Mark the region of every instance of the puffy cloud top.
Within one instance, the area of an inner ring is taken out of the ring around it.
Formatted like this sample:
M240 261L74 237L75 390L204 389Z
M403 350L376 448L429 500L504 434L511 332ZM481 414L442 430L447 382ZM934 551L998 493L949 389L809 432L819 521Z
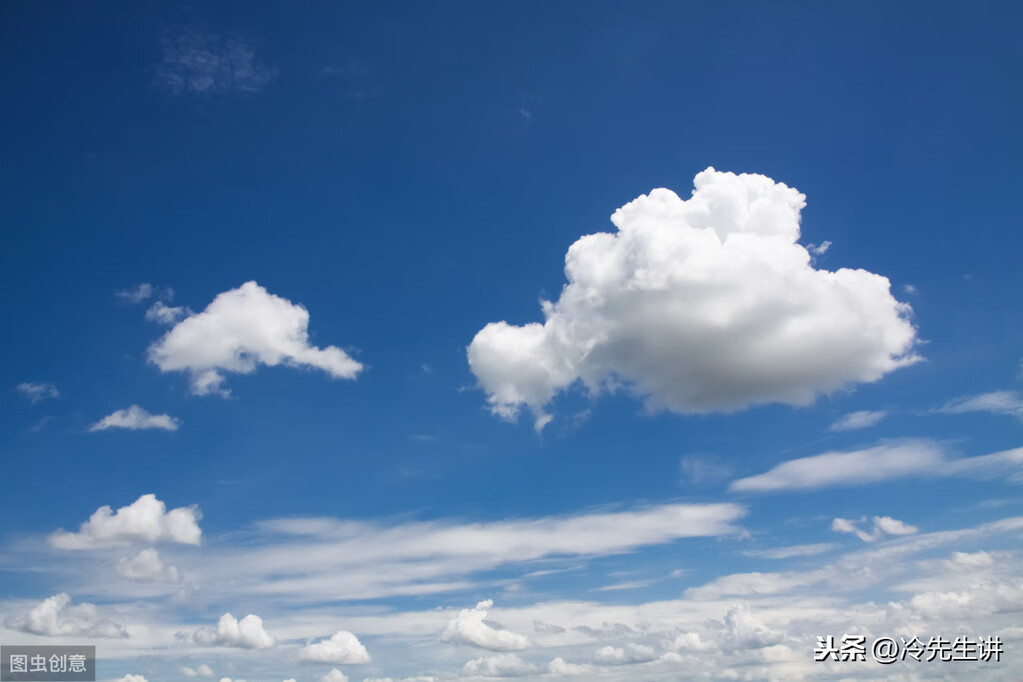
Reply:
M167 511L164 503L151 494L145 494L131 504L113 512L109 506L100 507L89 519L81 525L78 534L60 530L50 536L50 542L55 548L73 550L90 549L134 542L156 542L160 541L196 545L201 542L201 530L198 525L201 514L196 506L182 507Z
M258 616L251 614L246 616L239 621L231 613L225 613L219 620L216 628L210 627L199 628L193 635L193 640L198 644L206 646L229 646L248 649L266 649L275 646L275 639L264 629L262 619Z
M335 378L354 379L364 367L337 347L318 348L309 344L308 335L309 313L304 307L272 294L251 280L238 288L219 294L203 312L186 317L148 349L149 360L163 371L186 371L190 373L193 393L203 395L212 393L227 394L227 390L223 388L224 372L251 373L260 365L275 366L281 364L297 367L310 367L323 370Z
M479 602L474 609L462 609L457 616L448 623L440 638L445 642L466 644L473 647L496 651L511 651L524 649L530 645L526 636L506 630L497 628L489 624L485 620L489 609L494 605L491 599Z
M503 321L487 324L468 346L469 365L487 395L493 413L513 419L524 405L533 410L539 429L550 419L543 410L558 392L579 381L592 393L624 384L644 399L648 408L687 413L739 410L752 405L775 402L806 406L817 396L856 382L870 382L919 359L913 352L917 333L908 319L911 309L891 296L889 279L860 269L817 270L807 249L798 243L804 194L761 175L723 173L710 168L695 176L693 196L685 201L668 189L656 189L617 210L611 218L618 232L586 235L570 246L565 259L566 283L557 302L542 301L545 322L515 326Z
M367 663L371 660L368 652L365 647L353 633L345 631L338 631L331 638L307 645L300 651L300 658L305 661L338 664L360 664Z

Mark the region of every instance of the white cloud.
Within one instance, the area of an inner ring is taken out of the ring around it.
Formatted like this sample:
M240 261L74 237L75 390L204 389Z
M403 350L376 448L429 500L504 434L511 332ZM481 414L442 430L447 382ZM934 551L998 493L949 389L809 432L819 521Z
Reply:
M985 412L993 414L1012 416L1023 420L1023 396L1013 391L998 391L961 398L949 402L935 411L947 414L960 414L972 412Z
M827 241L823 241L820 245L809 244L807 248L809 252L815 255L824 255L830 248L833 242Z
M918 533L918 528L887 516L883 517L874 516L873 519L874 525L877 530L888 535L906 535Z
M834 549L836 545L832 543L816 543L755 550L749 550L744 552L745 555L755 557L780 560L789 558L811 556L825 553Z
M320 682L348 682L348 678L339 670L335 668L320 677Z
M518 677L528 675L537 672L536 666L528 663L515 654L500 654L492 656L479 658L468 661L462 668L462 674L466 676L499 677Z
M567 250L565 271L568 281L556 302L542 302L545 322L516 326L501 321L484 326L468 347L468 361L495 414L511 420L527 405L541 426L548 417L544 410L557 393L580 381L592 393L624 384L653 410L666 409L681 413L732 411L763 403L810 404L820 393L829 393L853 383L876 381L890 371L917 361L915 328L908 320L911 308L893 298L887 278L862 270L841 269L834 272L814 269L809 252L797 242L804 197L795 190L760 175L736 175L708 169L696 176L693 197L685 202L666 188L654 190L619 209L611 218L619 232L583 236Z
M201 543L201 531L198 525L201 514L197 507L181 507L167 511L164 503L151 494L145 494L131 504L113 512L109 506L100 507L89 519L81 525L78 534L60 530L50 536L50 544L60 549L78 550L139 542L151 543L160 541L196 545Z
M119 678L117 682L147 682L147 679L141 675L128 674L123 677Z
M628 644L623 647L606 646L599 649L594 656L594 662L603 665L621 665L645 662L655 660L658 656L654 649L648 646L637 644Z
M211 668L206 664L202 664L194 669L187 666L182 666L180 669L181 674L187 677L212 677L214 674Z
M51 637L73 636L80 637L115 638L127 638L128 634L125 628L119 624L103 617L95 605L87 603L72 605L70 596L64 592L46 599L31 609L26 615L9 617L5 622L6 627L16 630Z
M117 572L130 580L138 582L168 582L172 583L180 581L180 576L176 567L164 563L155 549L149 548L140 551L136 556L131 558L125 557L120 559L116 567Z
M591 674L594 668L590 665L569 663L559 656L550 661L548 665L548 673L555 676L571 676L587 674Z
M833 423L829 428L830 431L846 431L867 428L875 425L887 416L887 412L883 411L857 411L845 415Z
M418 676L414 677L409 677L397 679L388 677L386 678L364 678L362 682L438 682L436 677L429 676Z
M857 521L841 518L835 518L832 523L831 530L837 532L854 534L865 542L872 542L879 539L885 535L910 535L918 532L919 528L890 517L880 517L876 516L872 519L873 529L870 533L861 529L858 524L865 522L865 518Z
M152 284L146 283L142 283L131 289L123 290L118 290L114 292L117 297L122 300L131 303L139 303L152 297L157 290Z
M1023 447L991 454L957 459L948 459L939 444L926 440L904 440L886 443L872 448L843 452L832 452L786 461L764 473L734 481L728 488L734 492L771 492L873 483L910 477L951 476L992 477L1005 475L1011 482L1023 482Z
M226 395L224 372L252 373L261 365L274 366L282 364L294 367L308 367L323 370L334 378L354 379L364 367L335 345L322 348L309 345L308 335L309 313L304 307L272 294L255 282L247 282L240 287L220 294L200 313L185 318L148 349L149 360L165 372L186 371L190 373L193 393L201 395L215 393Z
M462 609L456 617L450 621L441 635L441 641L462 644L493 651L514 651L529 647L529 639L521 634L494 627L486 622L488 610L493 606L492 600L480 601L473 609Z
M263 90L276 75L276 70L262 63L256 56L254 43L240 36L225 36L191 31L167 38L164 42L163 60L156 73L155 83L175 95L188 93L203 96L235 94L252 94Z
M59 392L56 386L50 383L23 382L17 385L16 390L27 397L33 405L45 400L59 397Z
M132 405L128 408L116 411L91 426L89 430L93 432L105 430L112 428L119 428L132 430L157 429L171 431L176 431L180 424L179 420L166 414L155 415L136 405Z
M202 564L188 570L189 577L202 585L224 582L222 593L289 596L298 599L366 599L386 596L424 594L463 589L471 585L465 577L506 564L526 562L547 557L596 556L621 553L686 538L730 535L741 531L733 524L747 513L744 507L737 504L672 504L632 509L476 523L459 523L446 520L404 523L392 526L348 520L317 518L286 518L259 523L264 542L254 546L206 556Z
M246 616L239 621L231 613L225 613L219 620L216 627L205 626L196 630L191 637L198 644L205 646L227 646L248 649L267 649L275 646L275 639L264 629L262 619L258 616L251 614Z
M870 483L910 476L932 474L945 463L944 454L937 445L928 441L904 441L884 444L872 448L845 452L833 452L787 461L762 474L733 481L729 489L733 491L768 492L773 491L818 488L835 485L850 485Z
M178 306L174 307L166 305L163 301L157 301L146 311L145 318L146 320L166 325L173 325L185 318L195 313L186 306Z
M337 632L328 639L305 646L300 652L300 659L304 661L338 664L361 664L370 662L370 656L365 647L353 633L341 630Z

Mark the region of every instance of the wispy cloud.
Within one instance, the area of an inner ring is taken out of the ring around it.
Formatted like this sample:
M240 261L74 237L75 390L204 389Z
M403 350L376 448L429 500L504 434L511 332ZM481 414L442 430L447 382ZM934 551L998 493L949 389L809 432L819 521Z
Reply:
M959 414L975 412L985 412L993 414L1012 416L1023 420L1023 396L1013 391L997 391L954 399L941 407L937 408L935 412L950 414Z
M45 400L59 397L59 392L55 384L47 383L24 382L16 386L17 391L28 398L31 403L36 404Z
M811 556L826 553L838 547L833 543L816 543L814 544L806 544L747 551L743 552L745 555L754 557L780 560L789 558Z
M830 425L829 431L846 431L867 428L875 425L887 416L887 412L883 411L857 411L845 415Z
M216 34L188 31L164 40L162 61L157 70L155 83L173 94L217 95L236 94L251 94L260 92L273 80L277 73L276 69L263 63L257 56L254 41L237 35L224 36Z
M728 488L734 492L771 492L876 483L914 476L951 476L962 475L976 477L1007 475L1010 480L1018 480L1023 468L1023 448L974 457L950 459L940 444L927 440L906 440L888 443L860 450L833 452L786 461L761 474L736 480Z

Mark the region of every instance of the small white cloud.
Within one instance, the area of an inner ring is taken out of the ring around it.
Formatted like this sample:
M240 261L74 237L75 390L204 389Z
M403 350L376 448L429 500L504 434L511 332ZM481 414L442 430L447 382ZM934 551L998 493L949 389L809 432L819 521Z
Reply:
M78 534L60 530L50 536L50 544L60 549L78 550L141 542L153 543L161 541L197 545L201 543L201 531L198 525L201 514L197 507L182 507L167 511L164 503L151 494L145 494L131 504L113 512L109 506L100 507L80 528Z
M832 241L824 241L818 245L813 244L809 244L807 248L812 254L817 255L822 255L826 253L832 245Z
M857 411L845 415L833 423L829 428L830 431L847 431L871 427L877 424L887 416L887 412L883 411Z
M518 677L528 675L537 672L537 667L524 661L520 657L514 654L502 654L493 656L479 658L468 661L462 668L462 675L467 676L498 677Z
M880 517L876 516L872 518L873 530L868 532L860 528L858 524L866 522L865 517L857 521L840 518L835 518L832 523L831 529L835 532L854 534L865 542L872 542L879 539L885 535L908 535L917 533L919 528L890 517Z
M128 408L116 411L91 426L89 430L93 432L116 428L132 430L156 429L171 431L176 431L180 425L180 420L165 414L154 415L137 405L132 405Z
M163 582L174 583L180 580L179 572L176 567L164 563L155 549L149 548L140 551L136 556L131 558L125 557L120 559L116 567L117 572L130 580L138 582Z
M182 666L180 669L181 674L187 677L212 677L214 673L208 664L202 664L194 669L187 666Z
M367 663L371 660L368 652L365 647L353 633L345 631L338 631L328 639L305 646L300 653L300 659L304 661L337 664L360 664Z
M606 646L598 649L594 656L594 662L603 665L622 665L645 662L656 660L658 656L655 650L648 646L636 644L628 644L623 647Z
M264 89L276 75L276 69L263 64L256 56L254 43L240 36L222 36L214 34L189 31L165 39L163 57L155 78L156 84L173 94L190 94L202 96L210 96L234 94L254 94Z
M124 301L137 304L152 297L156 290L152 284L146 283L142 283L130 289L114 291L116 297Z
M17 385L16 390L27 397L33 405L45 400L59 397L59 391L55 385L48 383L23 382Z
M320 678L320 682L348 682L348 677L343 674L340 670L334 668Z
M672 644L673 650L696 651L704 651L713 648L713 644L702 639L699 633L695 632L687 632L677 635Z
M145 318L146 320L166 325L174 325L184 318L194 314L187 306L179 306L173 307L167 305L161 301L157 301L146 311Z
M960 414L972 412L985 412L993 414L1012 416L1023 420L1023 396L1013 391L997 391L953 400L936 410L938 412L948 414Z
M108 619L102 618L98 609L95 605L87 603L72 605L70 596L64 592L45 599L27 614L19 617L9 617L4 624L14 630L52 637L86 637L109 638L127 638L128 634L124 627Z
M554 676L572 676L588 674L592 674L593 668L591 665L567 663L562 657L555 657L548 665L548 673Z
M486 622L487 613L494 603L490 600L479 602L474 609L462 609L456 617L450 621L441 635L441 641L462 644L493 651L511 651L524 649L530 645L526 636L503 629L496 628Z
M918 288L911 284L906 284L902 287L904 292L908 295L914 295L918 293Z
M322 348L309 345L308 335L309 313L304 307L272 294L255 282L247 282L240 287L220 294L200 313L187 317L177 324L148 349L149 360L164 372L186 371L191 375L192 392L198 395L216 394L227 395L228 391L223 388L224 372L251 374L261 365L270 366L283 365L321 369L337 379L355 379L364 367L335 345Z
M118 679L117 682L147 682L147 679L141 675L128 674L123 677Z
M196 643L205 646L227 646L248 649L267 649L275 646L275 639L264 629L262 619L256 615L250 614L239 620L229 613L225 613L219 620L216 627L207 626L200 628L193 633L192 638Z
M859 269L817 270L808 251L798 243L804 196L794 189L761 175L723 173L710 168L695 176L693 196L686 201L668 189L656 189L619 209L611 218L618 232L584 235L569 248L565 258L566 283L557 301L542 301L543 321L517 326L503 321L490 323L477 333L467 350L469 364L495 415L514 420L523 406L529 408L540 427L547 420L546 408L558 393L580 384L593 394L623 386L645 401L647 409L686 413L731 412L766 403L804 405L851 384L876 381L888 373L919 360L910 306L894 299L888 278Z

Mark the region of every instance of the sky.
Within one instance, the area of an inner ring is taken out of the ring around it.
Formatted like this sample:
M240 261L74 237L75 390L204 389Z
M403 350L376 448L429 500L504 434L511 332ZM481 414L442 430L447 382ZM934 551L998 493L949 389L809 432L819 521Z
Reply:
M5 92L0 161L4 361L0 365L0 644L95 644L100 681L373 682L559 678L614 681L1013 678L1023 667L1023 345L1020 182L1023 52L1018 3L479 3L177 2L4 3L0 11L0 78ZM1000 638L1001 661L813 661L819 636Z

